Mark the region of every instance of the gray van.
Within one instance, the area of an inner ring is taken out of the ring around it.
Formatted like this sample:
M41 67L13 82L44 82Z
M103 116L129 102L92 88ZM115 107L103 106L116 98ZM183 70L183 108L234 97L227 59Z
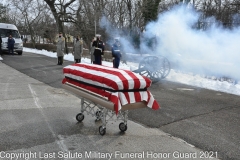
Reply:
M11 36L13 37L15 41L14 48L14 52L16 52L20 55L22 55L23 49L23 43L20 35L16 26L12 24L2 23L0 23L0 35L2 39L2 51L4 51L8 52L8 39L9 35L13 35Z

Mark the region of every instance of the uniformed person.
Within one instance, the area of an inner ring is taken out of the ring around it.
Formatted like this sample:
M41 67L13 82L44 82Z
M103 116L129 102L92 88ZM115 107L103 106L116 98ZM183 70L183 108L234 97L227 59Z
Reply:
M95 63L94 60L95 62L94 52L95 48L96 47L92 46L94 41L95 41L95 38L93 38L90 44L90 50L89 48L91 57L91 63Z
M73 53L75 61L75 63L80 63L81 62L81 58L83 51L83 40L79 38L81 37L79 36L77 36L76 40L73 47Z
M9 55L14 55L14 47L15 41L13 37L11 36L13 35L9 35L8 42L8 49Z
M118 68L120 63L121 57L121 53L119 39L117 38L115 38L114 43L112 46L112 52L113 62L113 66L114 68Z
M63 63L64 52L65 46L65 38L63 37L61 32L59 32L59 36L57 42L57 53L58 61L57 65L62 65Z
M102 57L104 53L104 44L100 39L100 35L97 35L97 37L95 41L93 42L92 46L95 47L94 52L94 58L95 56L94 60L94 64L98 64L101 65L102 63Z

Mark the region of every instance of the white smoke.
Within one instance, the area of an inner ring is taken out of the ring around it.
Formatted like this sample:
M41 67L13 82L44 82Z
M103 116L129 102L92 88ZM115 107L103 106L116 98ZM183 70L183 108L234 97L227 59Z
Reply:
M236 80L240 80L240 44L239 46L240 38L240 28L235 28L231 30L222 28L221 25L212 25L207 31L199 30L192 27L197 24L200 14L190 8L186 8L186 6L176 6L170 11L164 13L159 16L158 20L147 25L145 35L151 35L155 34L157 38L158 44L154 52L166 56L173 64L178 66L178 70L189 71L193 73L200 74L208 76L225 77L232 78Z
M112 45L114 42L114 38L119 38L120 43L121 41L121 45L123 49L123 50L129 53L139 53L136 48L132 45L131 40L132 40L131 37L127 36L127 34L122 32L122 30L118 28L112 26L112 25L108 20L106 17L102 17L100 23L100 27L105 29L108 34L108 35L110 38L104 41L110 45ZM130 56L129 58L131 58Z
M127 49L131 52L155 54L164 56L168 58L174 68L178 70L190 72L194 74L199 74L207 76L226 77L236 80L240 80L240 28L224 29L219 25L212 25L208 30L199 30L193 27L193 26L197 24L200 14L193 9L185 6L176 6L169 11L160 14L157 21L149 23L147 26L142 39L148 39L155 38L156 42L153 50L148 48L148 47L144 41L141 42L140 50L134 51L134 48L128 40L128 38L121 37L121 41L126 51ZM108 29L113 33L113 30Z

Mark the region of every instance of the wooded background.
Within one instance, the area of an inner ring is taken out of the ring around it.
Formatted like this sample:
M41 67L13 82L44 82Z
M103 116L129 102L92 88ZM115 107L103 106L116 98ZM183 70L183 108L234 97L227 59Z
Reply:
M195 27L203 30L215 22L217 26L220 21L223 26L230 29L240 25L240 4L239 0L9 0L2 5L0 1L0 23L14 23L18 28L21 35L30 35L30 40L35 46L35 43L39 43L39 36L46 41L43 42L54 43L55 38L59 31L63 32L67 40L69 35L75 36L80 35L88 45L96 33L97 34L101 34L103 40L111 39L115 36L106 32L109 28L103 27L103 21L107 20L110 29L117 29L120 34L131 37L131 41L135 47L139 45L140 38L144 30L147 23L156 20L159 14L169 10L176 5L186 5L186 7L192 7L200 13L202 13ZM212 16L219 22L213 21L208 21Z

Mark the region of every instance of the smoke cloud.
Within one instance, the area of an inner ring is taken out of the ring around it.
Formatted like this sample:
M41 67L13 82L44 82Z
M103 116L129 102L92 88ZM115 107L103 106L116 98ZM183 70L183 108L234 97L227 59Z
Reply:
M160 14L157 21L149 23L146 27L146 29L142 36L142 40L140 46L140 50L136 50L129 41L129 37L125 37L121 36L121 42L127 52L136 53L144 53L165 56L170 61L173 68L180 71L189 72L206 76L225 77L240 81L240 27L229 29L225 29L219 24L215 23L206 30L200 30L195 28L199 18L200 14L193 9L185 6L175 6L169 11ZM155 39L155 44L153 48L149 48L143 39ZM118 29L108 28L109 33L113 35L119 35ZM103 27L107 28L110 24L104 23Z

